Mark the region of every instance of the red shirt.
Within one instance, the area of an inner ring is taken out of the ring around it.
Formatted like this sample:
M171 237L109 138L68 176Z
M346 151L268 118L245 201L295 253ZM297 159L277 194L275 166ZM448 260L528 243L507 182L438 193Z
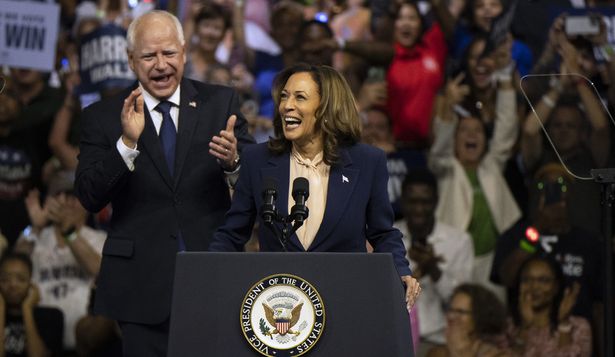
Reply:
M441 29L437 23L427 30L418 43L408 48L395 43L395 55L387 73L388 95L388 101L387 106L392 119L393 127L393 135L397 141L426 144L428 139L433 103L435 97L443 81L447 51L447 45Z

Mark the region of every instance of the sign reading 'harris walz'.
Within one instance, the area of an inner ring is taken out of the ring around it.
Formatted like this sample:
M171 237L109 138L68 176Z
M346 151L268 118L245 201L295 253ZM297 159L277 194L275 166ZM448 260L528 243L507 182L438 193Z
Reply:
M325 324L325 311L324 304L317 290L309 283L300 277L288 274L276 274L264 278L252 286L243 300L240 312L241 329L246 339L253 348L261 354L267 356L298 356L306 353L314 346L322 335Z

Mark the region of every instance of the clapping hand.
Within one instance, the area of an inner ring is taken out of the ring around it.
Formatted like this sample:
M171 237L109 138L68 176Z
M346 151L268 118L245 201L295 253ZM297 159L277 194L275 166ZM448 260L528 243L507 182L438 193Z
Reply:
M22 303L22 308L27 309L33 309L38 303L40 299L40 295L38 287L33 283L31 283L26 297Z
M61 231L64 232L74 229L78 229L84 224L87 217L87 213L76 198L73 196L68 196L63 193L54 197L50 197L47 205L49 213L49 217L55 224L59 225Z
M417 266L414 267L414 276L419 279L424 276L435 272L433 271L438 269L437 263L445 261L442 257L435 254L432 244L423 244L413 243L411 248L408 251L408 255L411 260L416 263Z
M574 282L571 287L566 287L564 291L564 295L560 304L558 312L558 318L560 323L567 321L571 313L572 309L576 303L580 290L580 285L578 282Z
M46 208L48 212L49 219L55 224L59 224L62 230L64 230L65 221L68 215L66 213L66 196L63 192L60 195L54 196L49 197L46 202Z
M124 102L121 114L121 122L123 130L122 139L125 145L130 148L135 148L139 138L143 131L145 126L144 105L144 101L140 87L131 92L129 96L124 101Z
M36 189L32 189L28 194L25 199L25 203L26 207L30 220L31 225L36 229L41 229L45 227L49 218L47 208L42 206L40 200L40 192Z

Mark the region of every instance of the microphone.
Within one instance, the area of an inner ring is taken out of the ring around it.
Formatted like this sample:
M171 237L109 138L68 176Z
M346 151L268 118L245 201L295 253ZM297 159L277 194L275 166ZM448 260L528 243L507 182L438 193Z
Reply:
M275 206L277 197L276 185L276 181L270 177L266 177L263 182L262 198L264 202L261 208L261 216L265 224L272 224L275 220L277 215Z
M305 204L309 196L309 182L306 178L302 177L297 177L293 182L292 196L295 201L295 205L291 208L291 219L295 221L295 225L297 228L303 224L304 220L308 218L309 211Z
M276 180L270 177L265 177L262 186L262 191L263 203L261 207L261 215L264 225L270 230L280 243L284 251L288 251L287 246L287 239L283 231L274 223L278 220L278 216L276 208L277 191L276 190Z

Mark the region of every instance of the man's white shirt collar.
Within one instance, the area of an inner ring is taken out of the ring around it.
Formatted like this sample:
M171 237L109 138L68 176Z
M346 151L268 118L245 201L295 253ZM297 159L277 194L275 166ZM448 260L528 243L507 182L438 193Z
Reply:
M141 84L139 83L140 88L144 99L145 104L150 111L154 110L161 101L153 96L145 90ZM180 101L180 84L175 91L167 100L173 104L177 107L179 107Z

